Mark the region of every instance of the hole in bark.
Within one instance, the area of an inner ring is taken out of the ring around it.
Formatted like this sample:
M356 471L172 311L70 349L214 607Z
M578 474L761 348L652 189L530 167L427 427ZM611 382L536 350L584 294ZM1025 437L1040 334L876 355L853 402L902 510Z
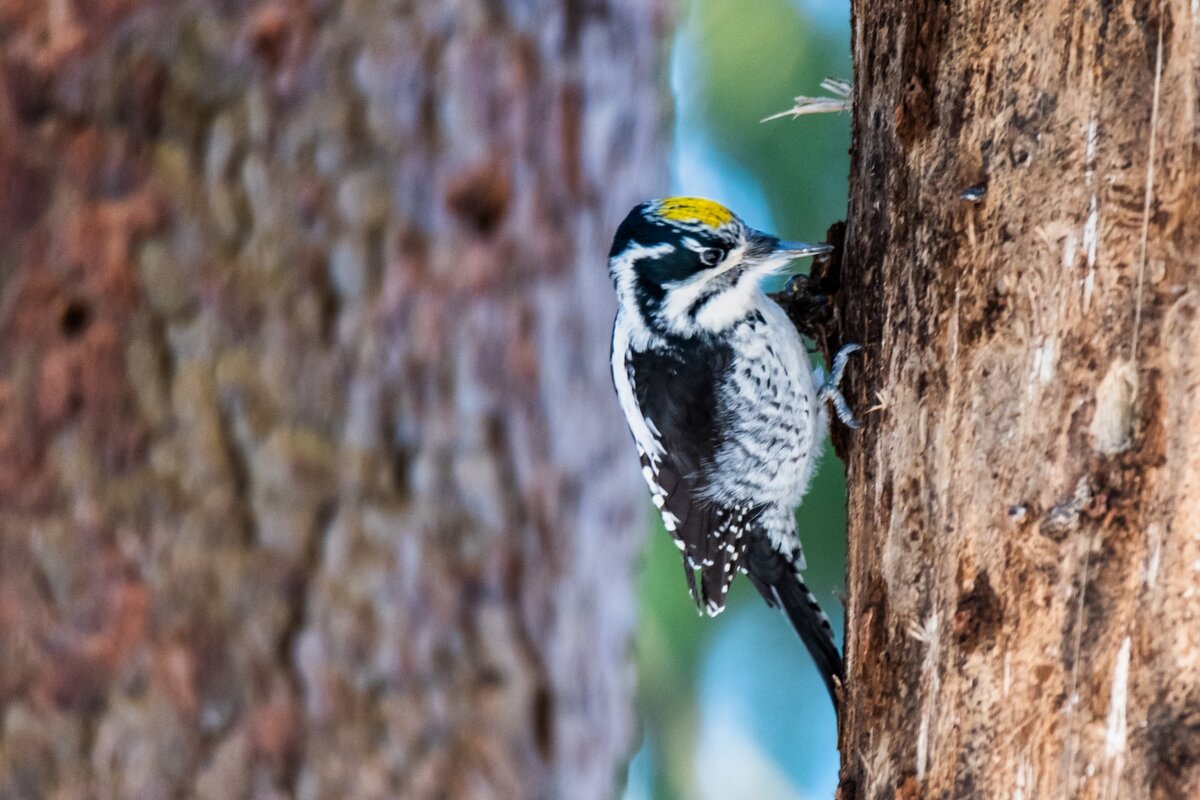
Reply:
M279 8L268 7L260 12L254 21L251 36L252 47L255 54L273 68L278 68L284 58L289 36L288 20L283 10Z
M50 74L23 63L18 59L13 59L6 66L5 77L10 100L19 121L27 125L34 125L46 117L53 109L53 82Z
M533 706L533 720L536 743L544 758L550 759L553 754L553 729L554 701L549 689L540 686L536 693Z
M87 303L80 301L72 301L66 306L60 319L60 329L65 336L70 339L77 339L84 333L91 321L91 309Z
M156 136L161 131L163 97L170 77L164 64L149 56L141 56L135 60L120 86L117 112L121 121L128 124L133 135L139 139L147 139Z
M991 643L1003 619L1003 613L1000 599L991 585L988 573L984 570L976 576L971 589L959 596L953 623L953 628L957 642L964 650L971 651L981 645L987 645Z
M1183 707L1167 702L1160 702L1151 707L1145 729L1146 751L1151 754L1150 771L1150 785L1156 792L1155 796L1182 797L1187 793L1188 787L1195 787L1195 774L1200 767L1200 713L1192 708Z
M447 206L454 214L468 224L480 235L487 236L495 230L506 215L511 197L511 184L504 166L496 159L461 174L451 182L446 195Z

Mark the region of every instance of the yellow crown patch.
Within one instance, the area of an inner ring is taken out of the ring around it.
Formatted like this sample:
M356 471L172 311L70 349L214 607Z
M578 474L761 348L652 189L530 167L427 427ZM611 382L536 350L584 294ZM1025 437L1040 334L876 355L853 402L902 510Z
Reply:
M660 218L677 222L701 224L710 228L718 228L731 222L733 218L732 212L721 204L704 198L694 197L673 197L662 200L658 205L657 213Z

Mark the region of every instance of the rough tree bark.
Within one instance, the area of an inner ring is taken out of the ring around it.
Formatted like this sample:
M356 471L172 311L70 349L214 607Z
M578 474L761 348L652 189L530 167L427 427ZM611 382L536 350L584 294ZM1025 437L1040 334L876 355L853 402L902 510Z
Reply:
M610 797L631 739L631 559L641 525L640 488L606 374L610 292L603 258L611 225L659 182L663 161L658 37L665 23L659 3L500 2L17 0L0 4L0 798L472 797Z
M851 377L858 408L879 404L862 434L840 437L851 489L848 632L849 682L842 733L844 798L1180 798L1200 795L1200 8L1186 0L1076 0L1036 3L858 0L853 7L855 78L852 191L839 337L867 344L870 359Z

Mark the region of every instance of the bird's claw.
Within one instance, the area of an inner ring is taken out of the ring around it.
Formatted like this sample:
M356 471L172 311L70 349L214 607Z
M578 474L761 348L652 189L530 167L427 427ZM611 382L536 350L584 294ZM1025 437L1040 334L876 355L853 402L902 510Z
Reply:
M850 355L863 349L860 345L851 343L844 346L839 350L833 359L831 373L820 388L818 397L821 402L830 402L838 418L843 424L852 429L858 429L863 426L854 416L840 389L840 384Z

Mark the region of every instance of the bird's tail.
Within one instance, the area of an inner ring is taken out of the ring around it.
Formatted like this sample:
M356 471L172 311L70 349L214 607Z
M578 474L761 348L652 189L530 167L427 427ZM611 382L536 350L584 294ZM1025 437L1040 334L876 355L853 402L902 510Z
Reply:
M787 617L813 659L827 687L836 711L839 705L837 688L844 682L844 664L835 642L829 619L820 607L815 597L803 581L793 559L775 549L765 535L754 537L747 548L745 566L749 578L769 605L780 608Z

